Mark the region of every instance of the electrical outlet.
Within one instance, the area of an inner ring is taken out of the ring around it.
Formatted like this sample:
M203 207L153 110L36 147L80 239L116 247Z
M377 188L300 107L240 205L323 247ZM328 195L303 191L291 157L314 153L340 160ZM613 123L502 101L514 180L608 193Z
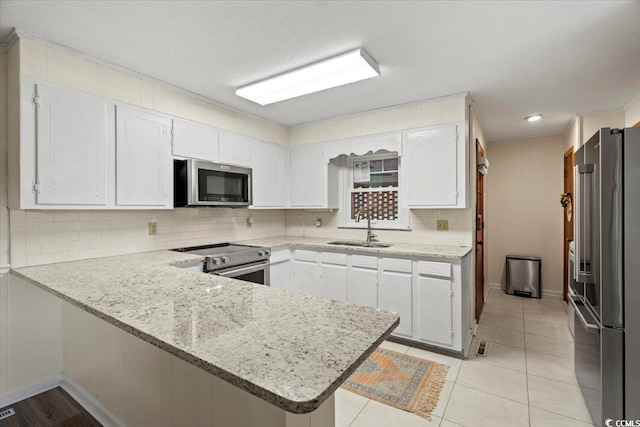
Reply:
M437 220L437 231L448 231L448 220Z
M247 228L251 228L253 223L253 219L252 217L248 217L246 220L246 224Z
M151 235L157 235L157 223L155 222L149 222L148 225L148 234Z
M322 227L322 218L316 218L316 227Z

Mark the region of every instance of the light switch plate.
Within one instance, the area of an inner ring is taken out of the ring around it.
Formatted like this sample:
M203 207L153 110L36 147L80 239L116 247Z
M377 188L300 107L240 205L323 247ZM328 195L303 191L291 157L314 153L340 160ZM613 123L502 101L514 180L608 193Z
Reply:
M448 220L437 220L437 231L448 231Z
M151 235L157 235L157 223L155 222L149 222L148 225L148 234Z

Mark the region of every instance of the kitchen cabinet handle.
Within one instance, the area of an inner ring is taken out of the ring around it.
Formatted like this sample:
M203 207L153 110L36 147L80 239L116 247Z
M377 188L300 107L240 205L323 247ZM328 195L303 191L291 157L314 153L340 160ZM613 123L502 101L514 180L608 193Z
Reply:
M574 301L580 297L571 294L569 300L573 307L575 312L580 320L583 326L588 333L592 333L596 334L600 332L600 328L597 323L593 324L592 323L588 323L578 305L578 304ZM583 303L579 304L584 307Z

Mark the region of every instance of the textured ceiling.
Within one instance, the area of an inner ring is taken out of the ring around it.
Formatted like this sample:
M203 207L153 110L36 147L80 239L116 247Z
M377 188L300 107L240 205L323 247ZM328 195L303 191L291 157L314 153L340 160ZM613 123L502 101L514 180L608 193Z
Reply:
M0 1L0 41L13 27L91 55L96 58L145 74L241 110L286 125L295 125L336 116L469 91L481 115L487 138L493 141L560 135L573 114L622 109L640 90L640 1L538 1L534 2L434 1L255 1L4 1ZM381 77L263 107L234 95L235 87L362 45L380 65ZM540 111L545 119L535 124L524 122L523 117Z

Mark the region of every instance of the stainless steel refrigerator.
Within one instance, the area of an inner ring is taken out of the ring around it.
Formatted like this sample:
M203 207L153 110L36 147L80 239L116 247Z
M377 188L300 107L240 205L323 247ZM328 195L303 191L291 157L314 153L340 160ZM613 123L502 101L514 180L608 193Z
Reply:
M575 327L575 373L595 425L603 425L606 419L640 419L640 128L614 129L602 128L575 153L575 250L574 275L570 292L570 302L574 305Z

